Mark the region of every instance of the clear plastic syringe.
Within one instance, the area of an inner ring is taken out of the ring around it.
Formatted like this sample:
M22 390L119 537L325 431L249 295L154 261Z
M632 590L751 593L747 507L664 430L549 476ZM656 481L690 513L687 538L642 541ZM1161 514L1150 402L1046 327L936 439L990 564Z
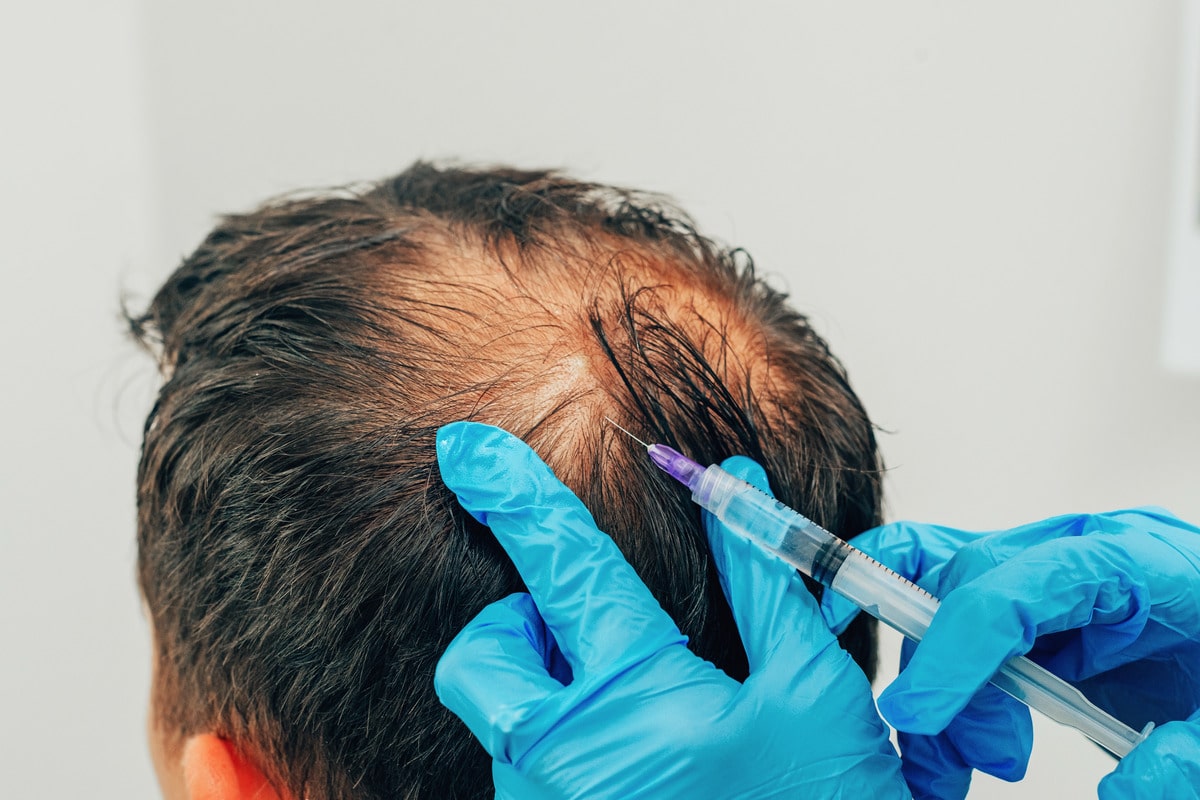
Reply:
M705 467L663 444L648 444L647 449L654 464L690 489L693 501L716 516L729 530L754 542L842 596L913 641L921 641L940 603L937 598L756 488L715 465ZM992 684L1055 721L1077 729L1117 757L1124 756L1152 730L1153 722L1140 734L1087 700L1077 689L1023 656L1008 660L991 679Z

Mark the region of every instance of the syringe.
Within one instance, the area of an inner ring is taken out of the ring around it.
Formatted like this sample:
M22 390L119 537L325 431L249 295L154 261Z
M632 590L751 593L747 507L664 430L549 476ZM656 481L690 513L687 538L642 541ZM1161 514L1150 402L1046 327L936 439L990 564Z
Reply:
M715 465L705 467L663 444L648 444L647 448L653 463L691 490L693 501L716 516L729 530L754 542L847 599L912 640L920 642L940 604L937 598L795 511ZM1123 757L1153 729L1152 722L1140 734L1087 700L1080 691L1027 658L1018 656L1003 664L990 683L1054 721L1075 728L1117 757Z

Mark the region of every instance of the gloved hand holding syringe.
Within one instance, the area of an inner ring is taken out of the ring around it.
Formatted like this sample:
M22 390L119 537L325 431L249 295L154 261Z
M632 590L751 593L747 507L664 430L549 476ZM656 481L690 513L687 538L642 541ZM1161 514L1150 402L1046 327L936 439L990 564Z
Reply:
M729 530L752 541L839 594L914 641L921 641L939 605L938 599L788 507L715 465L705 467L663 444L647 444L632 437L646 448L654 464L692 491L692 500L718 518ZM1015 657L1003 665L990 682L1019 701L1062 724L1075 728L1116 756L1122 758L1150 733L1152 722L1140 734L1087 700L1077 689L1025 657Z

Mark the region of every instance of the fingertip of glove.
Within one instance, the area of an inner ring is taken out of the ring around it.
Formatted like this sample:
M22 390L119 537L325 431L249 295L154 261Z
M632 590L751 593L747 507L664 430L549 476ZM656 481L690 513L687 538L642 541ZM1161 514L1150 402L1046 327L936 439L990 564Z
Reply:
M953 713L948 714L940 707L942 703L937 702L941 692L924 692L901 684L902 676L880 694L877 703L880 714L895 728L911 734L931 736L941 733L946 728L953 717Z
M741 455L734 455L721 462L721 468L738 478L747 482L763 491L770 493L769 482L767 475L763 467L751 458Z
M442 426L437 432L436 447L438 466L443 482L456 494L464 508L479 522L486 524L487 511L500 505L511 493L514 468L537 458L522 440L498 427L477 422L459 421Z
M498 427L482 423L467 421L456 421L440 427L436 435L436 453L439 466L444 478L453 473L458 462L480 448L494 446L506 438L516 438Z

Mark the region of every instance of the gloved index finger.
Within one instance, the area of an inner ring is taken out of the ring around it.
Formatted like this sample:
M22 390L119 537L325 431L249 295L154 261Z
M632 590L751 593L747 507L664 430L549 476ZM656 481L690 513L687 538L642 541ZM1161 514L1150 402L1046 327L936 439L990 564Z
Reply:
M606 672L618 664L637 661L664 647L686 641L606 533L599 531L585 506L523 441L496 427L460 421L439 429L436 450L443 480L467 511L490 529L512 559L545 622L578 677L594 671Z

